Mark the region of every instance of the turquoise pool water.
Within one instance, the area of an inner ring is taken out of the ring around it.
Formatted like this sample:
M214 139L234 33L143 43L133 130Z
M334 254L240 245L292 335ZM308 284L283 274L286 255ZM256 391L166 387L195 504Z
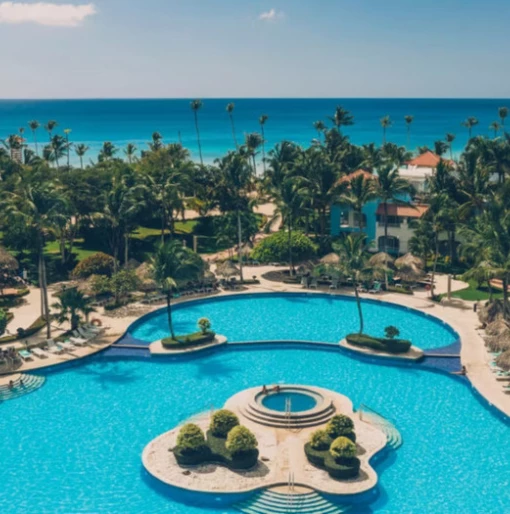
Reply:
M226 347L200 358L168 360L112 360L100 356L75 368L48 375L45 385L34 394L0 404L0 513L5 514L35 513L40 514L160 514L234 513L226 506L214 511L203 506L184 504L181 493L170 494L147 480L140 461L142 449L153 438L198 412L222 406L225 400L241 389L279 382L310 385L332 389L351 397L355 406L364 403L394 421L403 436L404 444L390 457L376 465L381 479L372 503L363 511L360 506L353 511L390 514L429 513L508 514L510 482L510 427L481 404L463 380L408 367L379 366L354 359L336 350L284 347L280 346Z
M279 393L272 393L262 399L262 405L268 409L280 412L285 412L287 407L287 402L290 402L290 412L301 412L312 409L318 404L315 398L307 394L296 392L281 392Z
M358 313L355 300L350 297L314 294L272 294L240 295L192 302L186 305L181 304L174 307L174 324L177 335L197 331L197 321L201 316L211 319L213 330L227 337L230 342L265 341L313 341L337 343L346 335L359 329ZM458 337L450 327L436 318L425 315L417 311L377 301L363 300L363 309L365 324L365 332L375 335L384 335L384 328L389 325L396 325L401 332L401 337L411 339L413 344L423 349L437 348L448 345L456 341ZM129 332L136 338L149 343L169 335L166 309L162 309L141 319L130 327Z

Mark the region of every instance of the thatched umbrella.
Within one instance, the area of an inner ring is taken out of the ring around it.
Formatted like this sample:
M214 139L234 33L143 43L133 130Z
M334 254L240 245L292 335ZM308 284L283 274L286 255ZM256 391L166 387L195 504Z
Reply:
M499 319L487 325L485 329L485 333L489 336L497 336L504 332L509 330L510 328L508 324L502 319Z
M336 253L332 252L319 259L321 264L332 265L339 264L340 262L340 258Z
M369 261L370 266L377 268L384 269L392 269L394 264L395 260L392 256L387 253L383 252L379 252L371 257Z
M298 268L297 267L296 273L298 276L302 276L307 274L311 272L315 269L315 264L311 261L306 261L302 263L301 263Z
M478 316L481 323L485 324L489 324L499 319L504 319L505 310L504 305L502 301L498 299L486 303L483 307L478 310Z
M231 261L230 262L229 260L224 262L217 265L216 269L216 273L221 276L227 278L231 277L235 275L240 275L240 271L238 267Z
M16 258L9 253L4 247L0 246L0 269L4 272L11 272L15 271L19 268L19 264Z
M425 272L419 267L411 265L401 265L397 268L398 270L398 274L401 279L405 282L414 282L418 280L424 276Z
M153 291L157 289L157 284L152 275L152 271L149 263L145 262L136 268L135 274L139 280L139 288L141 291L148 292Z
M207 271L204 272L203 278L204 282L211 283L215 282L216 278L216 275L212 272L207 270Z
M510 350L510 330L509 330L493 337L486 337L485 339L487 348L492 352L505 351Z
M397 269L399 269L402 267L414 267L422 269L424 268L424 263L422 259L410 253L408 253L394 261L394 264Z
M510 350L506 350L496 358L496 364L501 368L507 371L510 371Z

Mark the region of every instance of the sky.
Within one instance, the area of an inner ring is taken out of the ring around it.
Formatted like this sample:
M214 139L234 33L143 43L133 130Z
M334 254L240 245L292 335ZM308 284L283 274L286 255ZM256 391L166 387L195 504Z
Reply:
M0 85L0 98L129 98L342 97L424 97L510 98L510 67L507 60L510 47L510 0L149 0L0 0L0 46L2 50Z

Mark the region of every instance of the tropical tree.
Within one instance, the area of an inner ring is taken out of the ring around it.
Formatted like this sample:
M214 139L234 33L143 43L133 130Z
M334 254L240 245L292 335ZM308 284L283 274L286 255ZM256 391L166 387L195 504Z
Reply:
M80 166L83 171L83 158L90 148L86 145L82 143L75 145L75 152L78 157L79 157L80 161Z
M351 207L357 215L359 232L361 232L363 228L363 208L367 203L376 198L377 192L374 183L374 179L366 178L363 174L359 174L346 182L347 190L341 195L341 202Z
M198 99L191 101L190 105L194 115L195 126L197 138L197 142L198 146L201 165L203 166L203 161L201 144L199 127L198 120L198 111L202 108L203 104L202 100Z
M28 122L29 128L31 129L34 143L37 157L39 155L38 148L37 135L37 131L40 126L40 123L36 120L32 120Z
M490 124L489 129L494 131L494 138L497 138L498 133L501 128L501 125L496 121L494 121Z
M434 152L440 157L444 155L449 148L448 144L442 140L438 140L434 142Z
M470 139L472 138L472 133L473 127L479 124L479 120L475 117L469 117L460 124L468 129L469 140Z
M263 144L263 139L260 134L255 132L256 133L250 133L245 135L245 147L247 154L252 160L253 172L256 176L256 156L258 148Z
M65 154L67 145L65 138L57 134L52 137L50 142L51 156L51 160L55 162L58 170L59 167L59 161Z
M414 116L410 115L405 115L404 118L406 124L407 136L407 148L411 147L410 146L411 129L411 125L414 119Z
M498 109L498 113L501 123L501 125L504 132L505 122L506 117L507 119L508 113L508 108L506 107L501 107Z
M99 154L99 161L111 161L114 157L118 150L113 143L107 141L103 143L103 144Z
M445 140L448 146L448 147L450 154L450 159L453 160L453 154L452 145L456 137L455 134L449 133L447 133L445 137Z
M132 143L128 143L124 152L127 157L128 163L132 165L133 160L136 155L137 149L136 145Z
M335 249L340 259L340 269L343 274L351 279L355 294L359 318L359 334L362 334L364 329L364 322L361 301L359 295L359 282L371 272L368 262L370 255L366 246L366 235L362 234L349 234L341 239Z
M261 142L262 150L262 154L263 170L265 174L266 168L266 161L265 142L266 144L265 135L265 124L268 120L268 116L264 114L259 117L259 123L261 130L261 135L262 140Z
M385 145L386 143L386 137L387 129L391 127L393 123L389 115L387 115L380 119L380 123L383 130L383 140L382 144Z
M71 129L67 128L63 131L65 135L65 147L67 155L67 166L69 169L70 165L70 149L72 145L69 140L69 135L72 131Z
M325 136L324 135L324 133L327 129L327 128L323 121L319 120L313 123L313 125L318 135L318 141L321 141L321 137Z
M53 135L53 130L57 127L58 123L54 120L50 120L46 123L45 128L45 129L48 133L50 142L51 142Z
M339 132L341 132L341 127L345 126L349 126L354 124L354 119L350 112L346 110L340 105L336 107L334 114L330 119L333 123Z
M235 107L235 103L228 103L226 107L226 110L228 114L230 120L232 133L233 138L236 149L239 149L238 144L236 136L235 126L234 122L233 113Z
M153 132L151 137L152 141L149 143L149 147L151 151L155 151L160 150L163 146L163 137L160 132L156 131L154 132Z
M150 267L153 278L159 284L166 296L167 308L167 316L169 329L172 339L176 340L172 317L172 300L173 294L177 289L179 280L194 280L199 276L203 269L203 263L198 255L186 248L176 241L171 241L159 246L150 261Z
M75 330L78 328L80 321L80 313L84 314L86 321L92 312L96 312L94 308L90 306L90 301L84 294L84 293L75 288L69 288L61 292L58 296L58 301L52 305L53 309L57 310L56 320L60 324L69 320L71 330Z

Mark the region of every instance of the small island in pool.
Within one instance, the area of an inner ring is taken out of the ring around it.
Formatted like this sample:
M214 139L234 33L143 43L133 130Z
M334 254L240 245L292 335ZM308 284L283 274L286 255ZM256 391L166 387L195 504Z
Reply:
M142 454L143 465L151 475L165 484L188 490L215 493L249 492L287 482L289 469L293 471L295 484L310 488L323 493L342 496L366 492L376 485L378 478L369 461L388 444L387 435L375 419L354 412L352 402L346 397L332 391L315 387L295 385L279 385L247 389L236 394L226 402L223 409L196 417L188 422L161 435L147 445Z

